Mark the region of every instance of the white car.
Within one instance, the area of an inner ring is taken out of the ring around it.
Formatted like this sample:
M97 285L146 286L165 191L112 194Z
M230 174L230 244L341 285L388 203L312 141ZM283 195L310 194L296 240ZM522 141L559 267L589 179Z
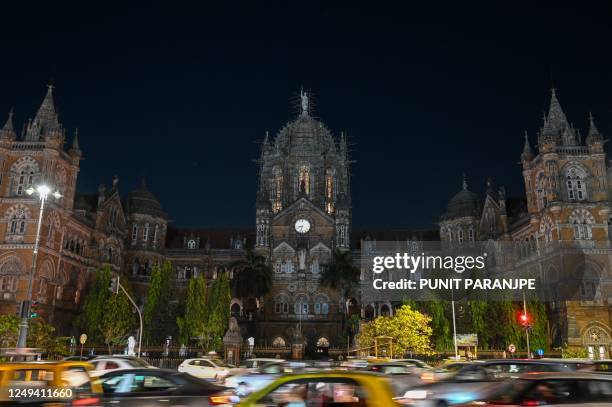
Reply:
M234 366L230 365L219 359L191 358L183 361L178 367L178 371L189 374L195 377L208 380L216 380L214 381L222 380L228 376L239 372L241 370Z
M102 357L97 357L89 361L94 366L93 370L89 372L91 377L97 377L108 372L112 371L137 368L151 368L155 369L156 367L150 365L142 359L134 357L124 356L100 356Z

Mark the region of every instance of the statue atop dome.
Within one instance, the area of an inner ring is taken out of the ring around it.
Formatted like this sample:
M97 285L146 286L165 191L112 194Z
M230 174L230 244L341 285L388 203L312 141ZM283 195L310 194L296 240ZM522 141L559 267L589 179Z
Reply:
M308 116L309 114L309 96L308 92L303 91L303 89L300 89L301 107L301 115L304 116Z

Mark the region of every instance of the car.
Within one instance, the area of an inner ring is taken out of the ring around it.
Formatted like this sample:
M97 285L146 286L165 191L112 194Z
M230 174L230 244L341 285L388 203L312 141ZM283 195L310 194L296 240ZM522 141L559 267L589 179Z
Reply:
M461 362L450 362L443 365L437 368L429 369L422 372L420 378L425 383L429 383L438 382L449 378L455 375L462 368L468 365L472 364L472 362L463 361Z
M103 390L105 405L122 406L166 406L170 405L193 406L209 405L209 396L223 391L225 388L187 374L167 369L157 369L139 368L135 369L116 370L104 374L97 379Z
M612 376L586 372L558 372L556 373L533 373L524 375L518 379L500 386L498 390L486 398L480 399L460 406L497 406L501 405L508 406L537 406L541 405L570 407L575 406L612 406Z
M280 375L290 373L305 372L308 368L308 364L304 362L284 362L280 363L269 363L265 365L253 372L229 376L224 381L225 386L234 389L239 396L244 396L260 389L277 379Z
M406 392L401 399L403 404L419 406L445 406L464 403L484 397L488 397L500 381L516 378L526 373L537 372L571 372L572 368L559 359L554 361L546 361L530 359L499 359L474 362L463 365L457 372L441 381L414 387Z
M97 406L101 405L102 387L98 384L91 381L89 373L93 370L93 366L86 362L64 361L37 361L35 362L14 362L0 363L0 389L4 389L0 394L0 404L9 404L30 403L34 404L37 400L30 397L24 400L14 397L18 394L10 394L10 388L14 391L21 388L28 389L36 388L45 389L55 388L60 390L65 387L63 394L58 392L57 397L39 399L50 405L68 405Z
M260 390L253 393L242 400L238 405L242 407L267 406L304 406L309 405L379 407L387 407L395 405L393 393L388 381L376 373L341 371L313 372L285 375L277 379Z
M599 360L593 361L593 371L597 373L598 374L612 374L612 360L604 359L606 360Z
M408 362L381 362L377 363L372 363L362 370L379 373L387 378L391 383L395 395L403 395L408 390L413 387L424 383L421 379L419 374L421 369L414 365L408 364Z
M179 366L177 370L199 378L216 381L225 379L228 376L234 374L238 374L242 371L233 365L225 363L223 360L214 358L192 358L184 360Z
M282 363L286 361L284 359L270 358L249 358L251 359L246 359L241 365L240 367L243 367L247 369L251 369L255 370L265 365L272 363Z
M408 363L408 364L417 366L418 368L425 369L432 369L434 368L430 365L421 360L417 359L396 359L398 360L394 360L394 362L401 363Z
M62 359L64 361L88 361L93 358L90 356L85 355L83 356L69 356Z
M156 367L152 366L142 359L135 357L120 355L115 355L113 356L99 356L89 361L94 367L94 370L90 373L92 377L97 377L110 371L129 369L140 368L156 369Z

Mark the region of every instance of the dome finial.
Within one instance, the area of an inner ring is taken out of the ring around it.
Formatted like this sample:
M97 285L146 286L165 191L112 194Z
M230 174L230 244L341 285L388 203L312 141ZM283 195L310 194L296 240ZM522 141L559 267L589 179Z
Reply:
M301 106L301 116L308 116L309 114L309 96L308 92L304 91L302 86L300 90Z
M468 185L466 173L463 173L462 176L462 189L467 191L468 189Z

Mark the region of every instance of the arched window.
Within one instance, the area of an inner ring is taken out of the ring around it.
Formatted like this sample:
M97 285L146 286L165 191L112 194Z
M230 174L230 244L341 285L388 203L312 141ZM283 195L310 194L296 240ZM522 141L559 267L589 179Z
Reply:
M10 229L10 234L15 234L22 235L25 233L26 219L26 215L22 210L21 212L13 214L11 218Z
M306 315L309 313L309 309L308 298L302 296L298 298L294 304L294 313L300 315L298 314Z
M540 235L544 237L544 242L549 243L553 241L553 235L552 231L554 226L549 216L544 216L540 224Z
M157 224L156 223L154 229L153 242L153 246L157 246L159 234L159 225Z
M196 241L194 239L190 239L189 241L188 239L187 245L188 249L195 249L196 247Z
M320 272L320 268L319 261L315 259L311 262L310 269L311 273L316 274L317 274Z
M569 218L569 223L573 226L574 232L574 239L579 240L588 240L592 239L592 225L595 224L595 220L591 213L583 209L573 211Z
M571 200L575 200L580 201L585 200L587 196L586 189L586 173L583 169L576 167L570 167L566 174L566 181L568 197Z
M463 231L464 230L460 229L458 231L458 241L459 243L463 243L464 239L464 236Z
M136 242L138 237L138 226L135 222L132 226L132 243Z
M336 185L335 180L334 173L333 169L328 169L326 172L325 187L326 208L327 214L332 214L334 211L334 205L336 190L335 192Z
M282 263L279 261L278 261L274 263L274 272L277 273L281 273L283 272L282 267Z
M279 336L278 336L274 338L272 342L272 347L286 347L286 343L285 339Z
M310 192L310 171L308 166L306 165L302 165L299 170L299 179L298 177L299 185L298 183L299 192L309 196Z
M472 242L474 241L474 232L473 227L470 227L468 231L468 240Z
M15 292L17 289L17 284L18 280L17 276L13 275L2 275L4 276L0 276L0 292Z
M13 178L12 185L12 193L16 195L23 195L28 188L34 184L39 170L38 164L35 159L29 156L18 159L11 168L12 178Z
M547 200L545 184L546 186L546 180L544 172L540 172L537 176L536 181L536 193L538 209L543 210L547 205Z
M326 315L329 314L329 304L327 303L323 303L321 306L321 310L322 314Z
M150 228L149 223L145 223L143 230L143 241L146 242L148 241L149 234L149 230Z
M318 339L316 345L318 347L329 347L330 345L328 338L322 337Z
M281 168L277 166L273 168L273 178L270 184L270 199L272 203L272 211L275 213L279 212L282 208L282 199L283 177Z

